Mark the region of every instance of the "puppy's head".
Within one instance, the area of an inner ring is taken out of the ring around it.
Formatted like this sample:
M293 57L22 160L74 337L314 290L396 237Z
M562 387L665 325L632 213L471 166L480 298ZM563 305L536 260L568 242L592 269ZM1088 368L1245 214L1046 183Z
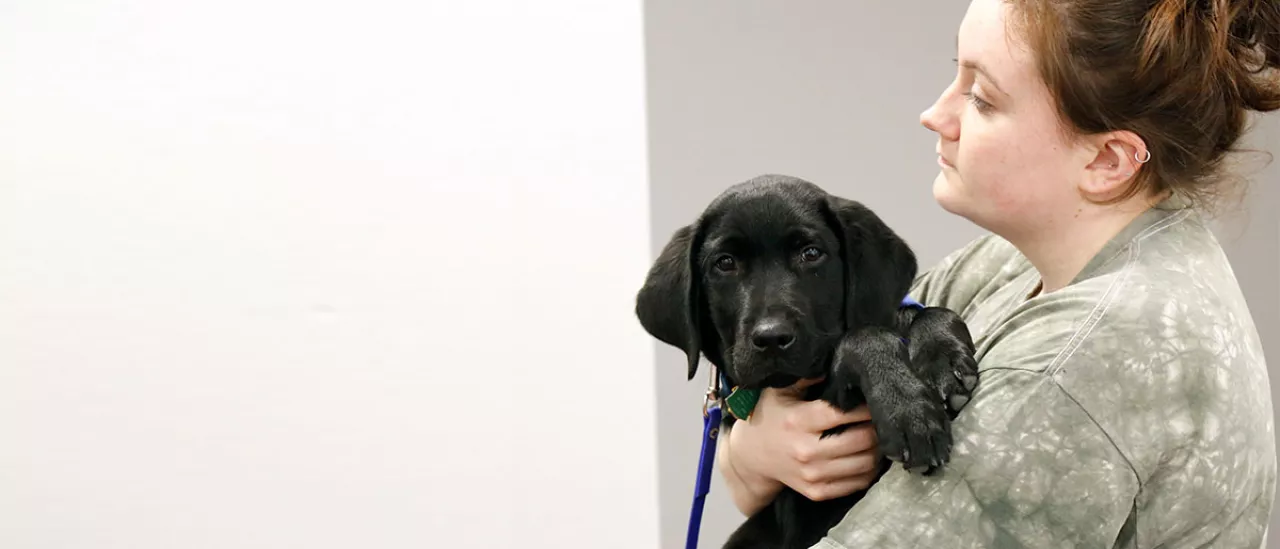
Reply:
M825 375L839 337L863 325L888 325L917 271L916 259L906 244L869 210L858 203L829 195L811 183L791 177L767 175L733 186L715 199L695 222L676 231L652 267L637 299L636 313L645 329L658 339L684 350L688 357L688 376L694 377L701 354L722 369L731 384L749 387L788 385L798 379Z

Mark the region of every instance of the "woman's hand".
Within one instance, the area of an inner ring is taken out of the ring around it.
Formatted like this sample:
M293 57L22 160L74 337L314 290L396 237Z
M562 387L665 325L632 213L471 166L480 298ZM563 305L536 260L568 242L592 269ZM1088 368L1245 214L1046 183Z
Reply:
M736 421L723 446L721 468L739 509L746 515L753 514L773 499L785 484L811 500L825 500L843 496L868 487L874 479L879 461L876 436L866 405L845 414L823 401L806 402L798 399L802 389L821 380L804 380L786 389L764 389L749 421ZM844 424L853 424L840 434L825 438L819 438L825 430Z

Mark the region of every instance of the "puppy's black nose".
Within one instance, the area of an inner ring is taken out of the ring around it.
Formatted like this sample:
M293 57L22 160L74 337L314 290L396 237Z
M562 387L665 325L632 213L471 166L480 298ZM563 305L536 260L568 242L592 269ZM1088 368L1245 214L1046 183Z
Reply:
M751 335L753 346L758 350L785 350L793 344L796 336L794 326L789 322L779 319L764 319L756 325Z

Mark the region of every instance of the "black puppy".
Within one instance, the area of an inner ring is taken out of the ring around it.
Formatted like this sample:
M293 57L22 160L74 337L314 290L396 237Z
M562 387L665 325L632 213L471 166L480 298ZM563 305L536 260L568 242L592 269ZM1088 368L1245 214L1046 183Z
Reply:
M812 183L786 176L765 175L733 186L712 202L696 222L677 231L657 259L637 297L636 313L643 327L656 338L685 351L691 380L703 355L721 370L731 388L785 387L802 378L827 377L805 396L822 399L845 412L867 402L883 456L881 474L896 460L912 471L927 473L948 462L951 448L950 419L966 403L978 377L968 328L954 312L938 307L918 308L900 306L918 270L912 250L869 209L856 202L829 195ZM817 502L787 488L767 507L750 517L730 538L725 548L809 548L846 514L863 493ZM735 418L726 412L723 433L730 428Z

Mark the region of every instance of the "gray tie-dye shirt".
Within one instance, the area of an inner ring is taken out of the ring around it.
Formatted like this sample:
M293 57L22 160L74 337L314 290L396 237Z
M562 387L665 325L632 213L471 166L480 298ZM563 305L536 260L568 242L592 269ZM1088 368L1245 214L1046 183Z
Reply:
M981 237L917 279L912 297L960 312L972 329L980 363L980 386L953 426L956 443L950 465L931 478L910 474L896 465L817 547L823 549L904 548L1130 548L1175 547L1259 548L1271 513L1276 477L1271 391L1259 337L1224 252L1198 214L1169 201L1143 215L1109 243L1067 288L1028 299L1039 283L1038 273L1009 243L993 236Z

